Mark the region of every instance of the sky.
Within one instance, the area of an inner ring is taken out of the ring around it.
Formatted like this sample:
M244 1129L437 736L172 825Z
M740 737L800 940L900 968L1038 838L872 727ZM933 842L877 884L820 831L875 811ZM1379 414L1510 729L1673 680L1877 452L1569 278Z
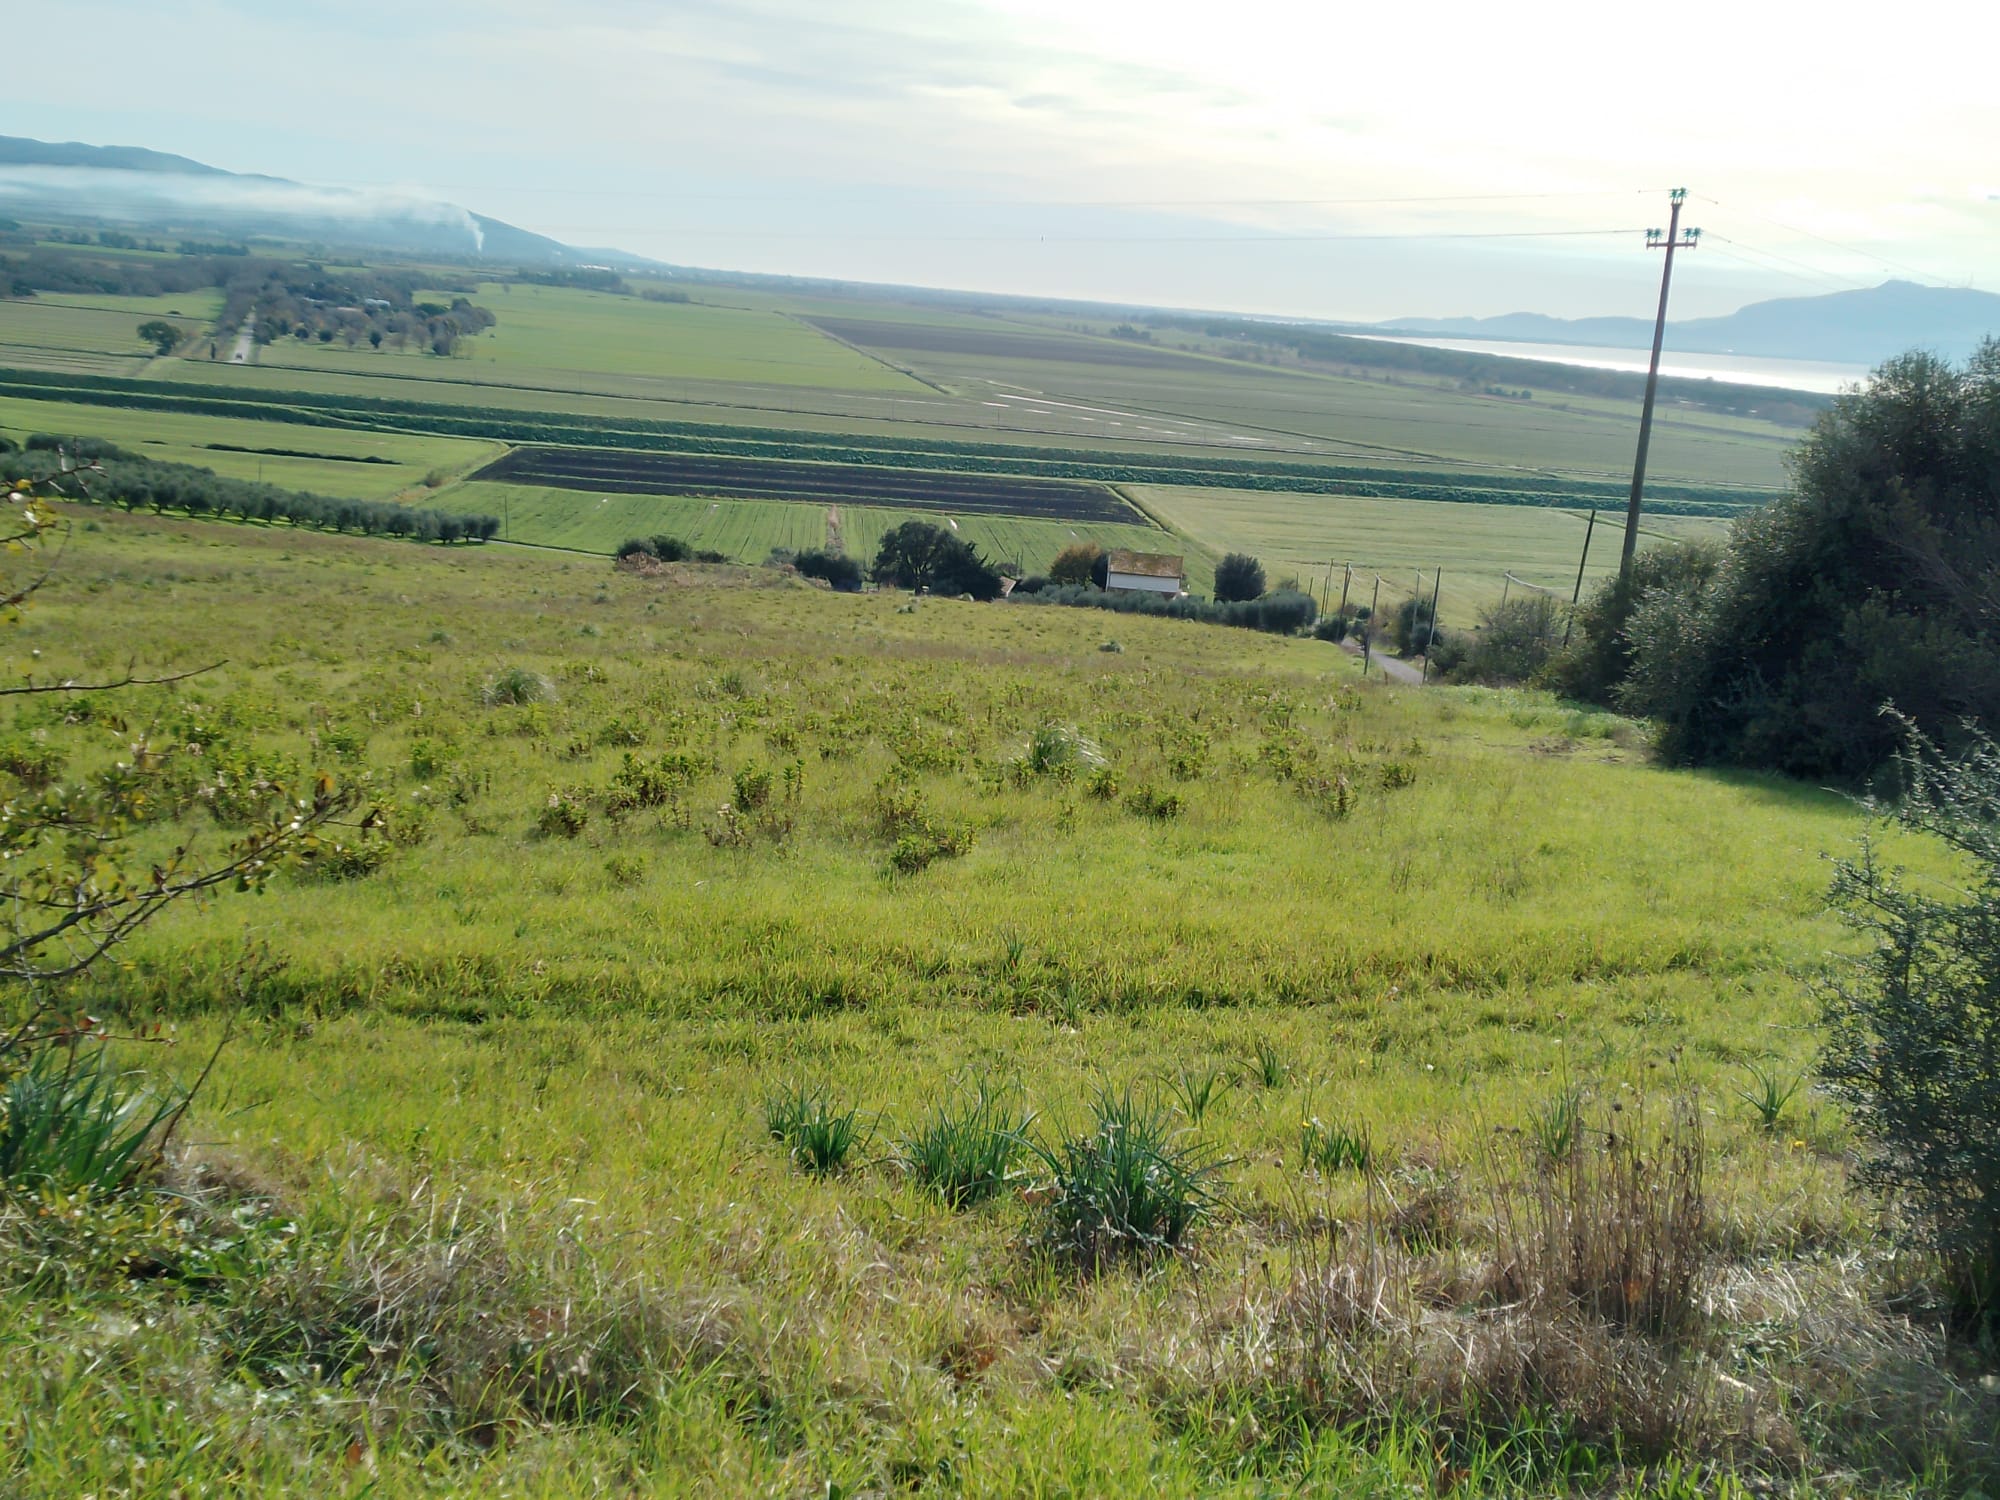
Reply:
M236 171L445 199L576 245L613 246L682 265L1341 320L1538 312L1652 315L1660 270L1644 231L1667 224L1667 188L1685 185L1702 249L1675 264L1676 316L1901 279L2000 290L2000 98L1988 75L2000 48L2000 5L1916 0L1889 7L1701 0L1660 7L1593 3L1181 3L1177 0L534 0L63 1L9 19L13 55L64 59L59 76L0 102L0 133L168 150Z

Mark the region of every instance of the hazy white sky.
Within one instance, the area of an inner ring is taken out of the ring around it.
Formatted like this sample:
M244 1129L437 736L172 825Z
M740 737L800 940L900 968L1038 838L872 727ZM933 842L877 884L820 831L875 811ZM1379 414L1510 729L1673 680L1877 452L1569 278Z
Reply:
M1650 313L1658 269L1639 231L1665 221L1664 188L1687 185L1705 246L1676 276L1679 315L1902 277L2000 287L2000 103L1989 74L2000 47L2000 5L1919 0L1888 7L1691 0L1669 7L1606 3L1202 4L1124 0L567 0L354 0L271 3L68 0L8 22L15 55L60 59L71 84L0 104L0 132L175 150L227 168L335 184L418 188L573 243L616 246L684 264L1333 317L1505 312Z

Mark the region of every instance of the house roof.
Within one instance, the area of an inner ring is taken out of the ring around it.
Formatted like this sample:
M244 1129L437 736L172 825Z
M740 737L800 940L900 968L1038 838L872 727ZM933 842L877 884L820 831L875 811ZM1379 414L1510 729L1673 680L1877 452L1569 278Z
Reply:
M1161 578L1182 579L1185 575L1182 556L1176 555L1142 553L1125 549L1117 549L1110 552L1107 561L1107 572Z

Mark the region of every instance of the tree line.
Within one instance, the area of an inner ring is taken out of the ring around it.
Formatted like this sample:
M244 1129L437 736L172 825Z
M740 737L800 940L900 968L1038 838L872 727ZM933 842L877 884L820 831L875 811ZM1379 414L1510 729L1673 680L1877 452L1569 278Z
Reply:
M8 467L20 471L11 477L47 482L60 476L69 465L93 466L70 481L71 498L136 511L141 509L267 523L280 522L327 531L385 536L440 543L483 543L499 533L499 519L487 515L454 514L385 502L326 496L221 476L205 468L145 459L102 440L35 433L27 439L23 455ZM0 438L0 453L12 446Z

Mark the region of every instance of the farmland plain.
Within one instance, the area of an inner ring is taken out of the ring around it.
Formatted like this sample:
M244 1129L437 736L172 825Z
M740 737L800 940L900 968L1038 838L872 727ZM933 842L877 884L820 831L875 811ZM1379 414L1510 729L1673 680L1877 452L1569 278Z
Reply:
M1855 1491L1944 1496L1974 1482L1993 1403L1944 1380L1908 1328L1881 1379L1851 1367L1887 1333L1852 1303L1852 1348L1780 1294L1881 1260L1880 1224L1844 1187L1845 1123L1811 1098L1770 1131L1736 1093L1751 1064L1789 1074L1811 1051L1809 974L1848 939L1824 910L1825 855L1850 849L1867 815L1843 797L1769 778L1673 772L1648 765L1639 726L1527 694L1360 685L1351 658L1322 643L1079 610L835 595L758 568L623 573L606 559L439 547L96 513L14 638L55 674L226 664L133 701L177 766L296 780L323 769L383 810L376 861L283 872L266 894L172 912L76 996L100 1014L171 1028L134 1062L191 1077L228 1029L176 1170L229 1229L192 1275L36 1277L36 1238L0 1239L0 1462L14 1493L231 1488L278 1494L528 1493L1640 1494ZM1447 1421L1385 1406L1348 1418L1268 1357L1295 1337L1295 1289L1377 1192L1455 1205L1427 1317L1473 1332L1498 1315L1469 1277L1502 1231L1483 1204L1541 1110L1573 1088L1596 1119L1690 1090L1704 1101L1718 1307L1698 1485L1676 1487L1565 1409ZM1048 1246L1038 1188L955 1213L920 1186L898 1141L977 1083L1009 1090L1048 1142L1124 1090L1223 1163L1219 1200L1185 1254L1079 1274ZM858 1109L865 1138L843 1171L809 1175L769 1136L764 1106L791 1087ZM16 698L6 732L87 767L130 754L128 728ZM74 1217L99 1257L185 1255L190 1229L99 1216ZM1102 752L1120 789L1031 769L1037 729L1066 725ZM1377 1176L1316 1167L1301 1143L1315 1120L1366 1132ZM231 837L221 807L195 799L150 836L204 848ZM955 838L928 869L894 863L912 808ZM635 765L676 768L661 800L617 799ZM1882 855L1945 875L1937 852L1892 836ZM1352 777L1351 804L1320 794L1311 766ZM1742 1388L1785 1423L1741 1429ZM1202 1109L1173 1101L1210 1074L1224 1080ZM511 702L496 682L548 684Z
M72 391L70 425L96 401L173 405L172 391L226 404L188 421L230 423L229 448L284 448L339 457L322 423L393 429L402 443L471 430L490 442L520 441L568 421L584 424L555 442L842 463L865 457L838 502L857 513L847 546L879 534L865 515L936 463L925 447L964 449L949 465L999 476L1084 474L1121 484L1179 538L1171 547L1116 527L1100 541L1182 552L1198 588L1223 551L1265 552L1273 578L1331 558L1389 570L1448 568L1454 585L1444 618L1467 625L1506 588L1505 571L1555 589L1572 581L1566 512L1614 503L1634 413L1605 398L1522 403L1420 383L1261 367L976 313L867 298L794 296L708 288L682 304L518 284L481 289L502 320L461 358L279 342L256 367L187 359L154 362L146 393ZM818 533L817 520L767 508L773 492L727 495L713 485L677 487L667 470L631 504L586 484L566 507L550 495L524 497L508 537L562 547L615 548L617 518L689 514L701 522L745 502L761 505L710 532L778 546ZM1655 442L1655 492L1699 496L1710 510L1769 491L1791 433L1746 419L1668 409ZM1038 520L1026 512L975 522L949 494L912 498L1005 560L1041 567L1088 516ZM442 450L418 472L358 473L359 466L294 459L264 463L266 477L338 492L394 493L435 468L461 481L480 467L459 459L484 450ZM1495 505L1402 505L1425 490L1424 503L1477 491L1547 512L1514 517ZM491 508L481 489L446 489L423 500L457 510ZM244 441L252 417L282 428L310 421L315 436ZM1321 477L1291 493L1285 477L1302 468L1361 476L1350 485ZM1648 530L1653 541L1705 528L1662 516ZM22 387L11 396L21 428L32 425L22 400L58 396ZM1256 477L1258 492L1231 493L1229 466ZM217 455L212 466L242 474L258 461ZM107 411L105 436L128 428L128 418ZM664 422L685 436L641 433Z

